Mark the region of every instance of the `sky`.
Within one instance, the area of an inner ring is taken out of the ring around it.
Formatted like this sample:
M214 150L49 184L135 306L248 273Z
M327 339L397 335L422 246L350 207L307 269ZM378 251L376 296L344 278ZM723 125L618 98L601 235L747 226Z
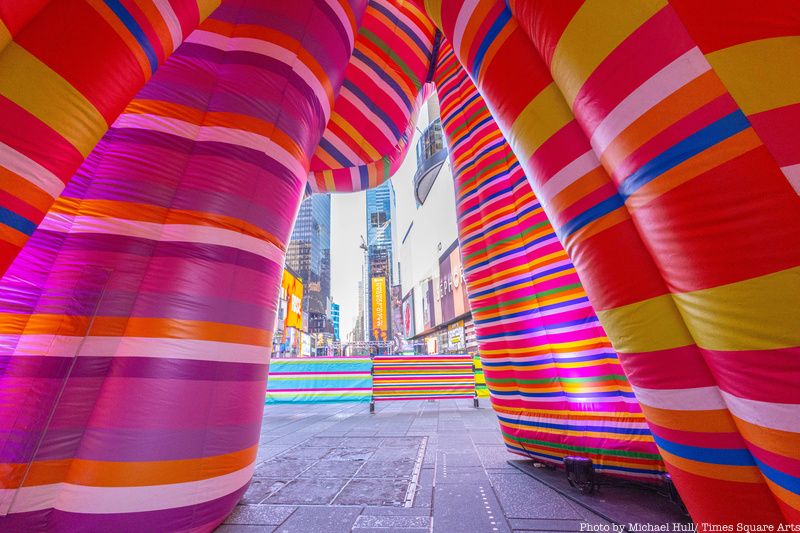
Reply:
M333 194L331 202L331 295L334 301L340 305L340 337L345 340L354 326L358 311L358 283L361 279L361 270L364 258L364 253L360 246L362 235L366 237L366 192ZM413 175L416 169L416 157L413 152L420 134L417 129L408 155L392 179L396 200L396 217L393 238L402 239L412 219L416 205L413 194ZM427 109L423 106L420 115L420 122L427 123Z

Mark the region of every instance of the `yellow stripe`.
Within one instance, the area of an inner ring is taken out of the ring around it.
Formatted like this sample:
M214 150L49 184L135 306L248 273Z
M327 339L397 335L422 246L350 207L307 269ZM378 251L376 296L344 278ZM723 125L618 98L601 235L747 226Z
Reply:
M354 127L337 112L334 111L330 120L337 125L351 138L357 142L360 149L367 155L367 159L372 160L376 160L381 158L381 154L370 144L366 140L358 131L355 127Z
M800 299L800 266L756 278L712 288L673 295L698 345L710 350L766 350L800 346L800 328L798 324L798 303Z
M429 17L440 30L442 27L441 16L442 0L425 0L424 4Z
M89 154L109 126L103 117L94 106L77 90L55 72L15 42L10 42L0 56L0 94L19 105L58 133L71 144L85 157Z
M198 23L203 22L215 9L219 7L221 0L197 0L198 9L199 15L199 19Z
M613 309L598 311L597 315L604 327L616 351L623 353L633 353L657 351L689 345L694 342L686 327L671 295L667 294Z
M556 85L552 83L540 92L523 110L513 123L509 133L509 140L515 149L515 153L521 162L526 162L535 151L555 133L571 121L573 117Z
M613 50L655 13L666 5L665 0L588 0L581 7L567 26L555 49L552 60L551 69L554 79L558 82L571 108L577 94L588 78Z
M1 19L0 21L0 50L6 47L6 46L12 39L10 32L5 25Z
M741 108L748 115L800 102L800 69L797 62L800 57L800 35L759 40L741 44L708 54L707 59Z

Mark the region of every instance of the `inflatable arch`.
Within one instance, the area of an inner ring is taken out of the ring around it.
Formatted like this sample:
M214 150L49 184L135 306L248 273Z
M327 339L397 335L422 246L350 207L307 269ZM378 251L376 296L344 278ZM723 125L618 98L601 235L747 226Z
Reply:
M40 0L0 4L0 270L7 268L0 284L0 528L11 530L210 531L225 518L246 488L255 464L279 277L293 220L304 193L363 190L390 177L408 149L417 106L435 85L456 179L459 230L470 298L492 400L509 450L556 463L569 454L589 456L604 472L647 480L669 471L696 522L800 523L800 331L796 321L800 291L800 74L800 14L792 1L536 0L293 0Z

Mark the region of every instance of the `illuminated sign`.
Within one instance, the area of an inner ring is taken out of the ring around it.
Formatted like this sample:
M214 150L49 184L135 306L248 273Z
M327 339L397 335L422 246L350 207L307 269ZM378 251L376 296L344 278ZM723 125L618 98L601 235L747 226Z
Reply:
M386 341L388 336L387 325L386 279L383 277L373 277L371 281L372 293L372 317L371 340L376 341Z
M302 329L303 322L302 315L303 283L287 270L284 270L282 279L281 288L286 300L286 314L284 322L284 327Z

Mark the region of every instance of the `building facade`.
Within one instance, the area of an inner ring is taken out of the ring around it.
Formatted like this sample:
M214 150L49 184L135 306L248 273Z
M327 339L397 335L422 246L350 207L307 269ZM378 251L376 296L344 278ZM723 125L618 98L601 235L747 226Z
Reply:
M368 341L388 342L391 338L390 311L390 288L392 284L393 243L392 214L394 210L394 189L390 180L380 186L366 192L366 235L365 250L366 254L364 283L365 297L365 321Z
M402 341L398 340L399 350L420 353L477 353L477 347L464 280L458 236L454 183L452 172L442 131L437 97L433 95L421 114L418 125L419 133L416 147L417 163L413 179L413 192L416 209L406 226L397 230L402 236L396 246L399 283L400 303L395 305L402 315Z
M333 329L330 316L330 295L331 273L330 232L331 200L329 195L319 194L306 199L301 204L286 255L286 265L298 273L304 280L304 312L308 314L307 331L312 334L323 333L333 334Z

